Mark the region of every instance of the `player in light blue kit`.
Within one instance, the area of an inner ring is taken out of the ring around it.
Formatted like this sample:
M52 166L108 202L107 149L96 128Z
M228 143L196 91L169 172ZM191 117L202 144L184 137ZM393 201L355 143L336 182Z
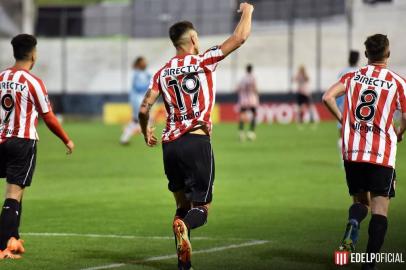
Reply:
M125 145L129 144L131 137L141 132L139 124L138 117L139 109L146 92L148 89L151 78L151 74L147 70L147 60L141 56L136 58L133 65L133 76L131 90L129 94L129 100L132 107L132 121L126 126L120 139L121 144Z
M355 50L351 50L349 54L349 56L348 60L349 66L343 69L339 74L338 78L340 78L344 75L350 72L357 70L358 68L359 56L360 58L359 52ZM342 125L338 121L337 126L339 133L339 138L337 144L339 152L341 159L342 139L342 131L341 133ZM342 112L344 107L345 95L339 96L336 100L337 105L341 112Z

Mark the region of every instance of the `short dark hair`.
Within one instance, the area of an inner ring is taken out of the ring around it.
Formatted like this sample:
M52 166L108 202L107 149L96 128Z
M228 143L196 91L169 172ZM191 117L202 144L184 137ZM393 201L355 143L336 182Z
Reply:
M179 41L183 34L190 30L195 30L194 25L189 21L181 21L172 25L169 29L169 36L174 46L177 47L179 46Z
M380 61L389 56L387 54L389 51L389 41L386 35L380 34L374 34L376 35L369 36L364 43L366 50L366 54L367 58L371 61Z
M358 51L354 50L351 50L349 54L349 58L348 61L350 66L356 66L359 60L360 55Z
M12 39L11 43L13 47L13 53L16 60L29 60L30 54L36 46L37 42L36 38L32 35L26 34L19 34Z
M142 56L139 56L134 60L133 65L134 67L139 65L141 61L145 60L146 59Z
M252 73L253 68L252 64L248 64L246 67L246 71L249 73Z

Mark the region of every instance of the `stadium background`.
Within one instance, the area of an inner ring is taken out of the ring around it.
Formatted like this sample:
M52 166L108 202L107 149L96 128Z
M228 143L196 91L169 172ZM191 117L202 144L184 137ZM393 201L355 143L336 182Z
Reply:
M66 127L77 144L77 153L68 160L61 155L61 145L40 125L41 141L37 174L33 186L26 195L23 228L29 251L23 263L5 262L0 269L82 269L86 267L124 263L121 269L173 269L173 259L148 262L143 259L169 253L173 245L167 228L173 211L172 199L166 190L159 149L150 152L144 146L141 138L136 138L130 148L122 148L117 144L122 125L130 116L129 106L125 105L131 78L131 63L136 56L143 55L149 60L149 70L153 72L172 56L174 51L167 36L168 26L179 19L188 19L194 22L201 36L202 48L208 48L223 41L235 26L238 16L235 12L238 0L119 0L115 1L87 0L0 0L0 66L4 68L13 64L10 37L21 32L35 33L39 38L39 60L33 72L44 80L48 88L55 111L64 116ZM197 232L197 250L207 250L214 246L238 245L254 239L269 242L251 249L195 255L198 269L333 269L332 254L342 233L348 200L336 147L337 133L335 124L320 103L321 93L336 80L338 72L347 65L347 56L350 49L363 50L363 42L367 35L379 32L388 34L391 44L390 66L400 74L406 74L406 42L404 26L406 22L406 1L338 0L255 0L253 32L246 44L222 63L218 70L218 88L213 143L217 153L218 172L215 197L216 202L208 227ZM247 62L253 64L261 98L258 121L268 123L283 123L288 125L259 125L257 142L240 145L236 135L236 97L234 90ZM300 64L304 64L309 72L311 89L319 119L326 121L315 128L299 130L294 123L296 112L293 77ZM394 201L386 251L406 252L406 235L402 228L406 225L404 189L400 180L398 198ZM402 166L406 153L402 144L399 148L398 175L401 180L406 173ZM404 269L398 265L385 265L379 269ZM157 106L157 114L163 116L162 107ZM367 236L364 224L362 240ZM362 53L360 64L366 64ZM246 222L255 222L252 229Z
M1 8L0 41L0 65L11 65L9 37L19 32L23 25L30 32L34 31L41 39L39 49L40 56L36 72L46 82L57 112L80 115L101 115L105 102L126 101L131 78L131 63L136 56L145 54L150 64L149 68L152 73L174 53L166 34L169 25L180 18L194 21L202 36L202 48L207 48L222 41L233 28L236 22L236 1L228 0L184 1L180 0L96 1L37 1L38 6L28 7L23 15L22 1L3 0ZM257 0L253 32L249 42L224 62L218 72L218 103L235 101L234 89L247 63L253 63L263 104L259 119L270 122L291 120L295 108L291 106L277 106L268 104L293 101L292 92L295 88L292 79L299 65L305 64L310 76L310 86L316 101L320 101L320 93L336 80L338 72L346 65L348 49L362 50L362 43L368 33L383 32L388 34L392 42L392 52L391 67L401 74L406 73L404 42L401 25L405 23L404 12L406 8L404 1L397 1L387 4L368 4L376 1L313 0L287 1ZM229 120L236 117L229 113L229 106L220 111L219 120ZM316 104L323 120L329 117L322 108ZM363 56L360 63L366 63ZM386 18L381 21L374 18ZM21 18L26 19L23 24Z

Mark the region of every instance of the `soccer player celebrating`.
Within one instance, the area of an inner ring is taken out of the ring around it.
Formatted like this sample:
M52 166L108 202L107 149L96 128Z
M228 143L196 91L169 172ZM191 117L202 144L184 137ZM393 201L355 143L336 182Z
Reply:
M255 77L252 73L253 66L250 63L246 68L246 74L240 82L237 89L239 100L240 113L239 126L239 136L241 141L244 141L246 137L250 140L255 140L256 136L255 132L256 120L257 108L259 103L259 99L258 94ZM250 129L247 133L247 137L245 134L244 127L244 123L248 118L246 114L249 110L251 113L251 118Z
M382 247L387 229L387 217L390 198L395 196L395 165L397 142L401 141L406 128L406 81L398 75L387 68L388 59L390 55L388 36L376 34L366 39L365 44L366 50L365 54L368 59L368 65L352 72L347 73L324 94L323 101L335 117L342 123L343 151L344 164L349 192L353 197L354 202L349 209L349 217L344 237L340 246L341 250L354 251L357 240L361 222L365 219L368 213L368 207L371 208L372 216L369 223L367 253L378 253ZM402 112L402 120L399 128L395 128L393 124L394 113L399 107ZM343 113L338 109L335 98L345 94L345 99ZM375 269L375 263L362 265L363 269Z
M142 130L140 130L138 118L139 110L142 100L147 90L151 79L151 75L147 70L147 60L141 56L136 58L133 65L134 73L133 71L132 88L129 97L132 108L132 121L126 126L120 139L120 143L123 145L129 144L130 140L133 135L137 134Z
M0 73L0 178L6 178L7 182L5 199L0 218L0 259L18 259L25 250L19 235L19 228L22 210L22 199L25 188L31 185L36 162L36 152L38 140L38 135L36 129L39 114L42 117L49 129L63 141L67 148L67 153L71 154L74 148L74 144L69 138L59 123L51 108L45 86L42 80L30 73L37 59L36 47L37 41L33 35L21 34L14 37L11 42L16 62L14 66L5 70Z
M178 262L178 269L184 270L191 269L191 255L192 249L188 234L190 230L200 227L206 223L209 209L212 198L212 188L214 180L215 168L213 153L210 141L210 137L212 130L211 114L214 103L216 90L216 69L219 62L243 44L250 34L253 6L247 3L240 3L241 18L233 34L219 46L215 46L199 55L199 40L197 32L192 23L185 21L178 22L170 27L169 34L171 40L176 49L176 55L168 62L153 76L150 87L142 103L139 116L141 128L148 146L153 146L157 144L157 139L153 133L153 128L148 126L148 122L150 109L160 95L162 95L167 113L167 123L162 135L164 168L169 182L169 190L173 192L176 202L177 208L173 224L173 230L177 246Z

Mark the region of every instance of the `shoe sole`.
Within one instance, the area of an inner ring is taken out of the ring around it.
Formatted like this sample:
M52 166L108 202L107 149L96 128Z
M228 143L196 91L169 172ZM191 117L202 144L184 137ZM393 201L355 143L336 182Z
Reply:
M189 240L186 227L182 221L178 220L174 222L174 231L177 242L177 252L179 260L183 263L186 263L190 262L191 258L192 249L191 244Z

